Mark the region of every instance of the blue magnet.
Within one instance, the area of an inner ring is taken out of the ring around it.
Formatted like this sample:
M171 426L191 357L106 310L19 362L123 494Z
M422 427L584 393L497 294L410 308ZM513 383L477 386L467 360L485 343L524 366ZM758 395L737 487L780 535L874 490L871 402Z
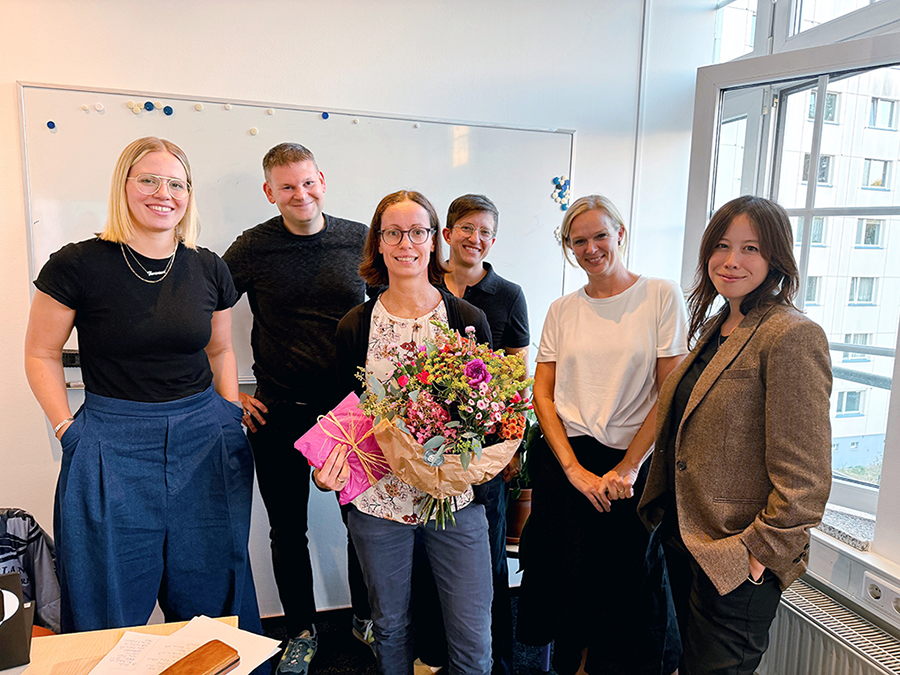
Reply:
M321 115L322 119L327 120L330 116L328 112L323 112Z
M163 109L164 114L168 116L172 115L174 111L172 107L170 106L165 106Z
M552 182L553 182L554 185L559 185L560 183L560 179L559 177L555 177Z
M52 121L48 121L47 124L48 129L52 130L56 128L56 124L55 122L51 120Z
M143 107L146 111L150 111L154 110L154 104L150 101L146 101Z
M562 204L561 206L561 210L566 211L569 209L568 204Z

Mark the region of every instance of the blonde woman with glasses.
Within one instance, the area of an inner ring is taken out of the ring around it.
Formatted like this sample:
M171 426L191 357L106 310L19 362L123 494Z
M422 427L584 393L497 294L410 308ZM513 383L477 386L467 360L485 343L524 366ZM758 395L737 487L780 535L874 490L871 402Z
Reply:
M227 266L213 252L197 246L198 224L189 163L182 149L169 141L147 136L133 142L123 150L114 171L106 227L97 237L68 245L52 255L38 275L26 338L25 367L30 385L63 447L55 507L55 532L62 591L62 628L66 632L145 624L158 600L168 620L189 619L196 615L239 615L241 628L262 632L247 548L253 472L251 453L241 426L235 355L232 350L230 309L237 297ZM74 416L70 410L61 356L73 328L77 328L85 401Z

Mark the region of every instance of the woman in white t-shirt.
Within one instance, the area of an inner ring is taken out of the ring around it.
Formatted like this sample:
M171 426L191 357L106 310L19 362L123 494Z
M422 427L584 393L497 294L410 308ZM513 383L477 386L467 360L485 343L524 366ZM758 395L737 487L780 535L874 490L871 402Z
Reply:
M519 604L518 638L526 644L544 644L554 639L554 669L560 673L615 673L667 675L677 669L680 645L660 544L647 533L636 512L654 439L658 386L687 353L686 314L682 292L674 282L643 277L628 270L622 261L627 231L615 206L606 198L594 195L577 199L565 216L561 232L567 259L570 251L589 277L585 287L552 303L545 321L535 372L534 401L543 436L528 458L534 487L532 514L522 538L521 557L524 573Z

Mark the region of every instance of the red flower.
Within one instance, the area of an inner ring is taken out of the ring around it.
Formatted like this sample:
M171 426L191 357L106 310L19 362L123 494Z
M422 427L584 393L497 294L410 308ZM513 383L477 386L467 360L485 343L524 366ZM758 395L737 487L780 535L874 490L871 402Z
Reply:
M423 371L416 374L417 379L423 384L428 384L428 378L429 374L427 372Z
M398 379L398 385L401 387L405 387L409 380L409 377L405 375L401 375Z

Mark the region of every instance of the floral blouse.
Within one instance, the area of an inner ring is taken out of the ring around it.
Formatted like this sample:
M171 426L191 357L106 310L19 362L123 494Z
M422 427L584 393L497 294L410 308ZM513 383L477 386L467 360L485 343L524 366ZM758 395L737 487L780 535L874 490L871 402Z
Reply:
M394 369L394 363L387 357L392 347L407 342L413 342L419 346L426 339L434 339L436 328L430 323L433 319L447 323L447 312L443 301L431 312L415 319L406 319L392 316L378 299L373 310L366 363L367 374L373 374L382 382L387 382ZM404 482L390 472L352 501L356 508L369 515L412 525L424 524L424 509L428 495ZM470 486L465 493L452 500L452 510L461 509L473 500L473 492Z

